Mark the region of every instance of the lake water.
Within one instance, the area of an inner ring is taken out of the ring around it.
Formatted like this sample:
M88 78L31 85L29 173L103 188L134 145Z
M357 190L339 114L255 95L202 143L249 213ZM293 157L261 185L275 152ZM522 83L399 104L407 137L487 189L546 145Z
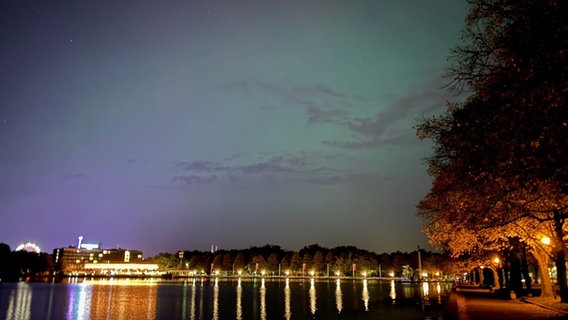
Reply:
M97 280L71 279L64 283L0 283L0 318L11 319L243 319L434 319L443 318L443 307L448 295L449 285L442 283L402 284L384 280L342 279L317 280L311 279L206 279L198 278L177 281L112 279Z

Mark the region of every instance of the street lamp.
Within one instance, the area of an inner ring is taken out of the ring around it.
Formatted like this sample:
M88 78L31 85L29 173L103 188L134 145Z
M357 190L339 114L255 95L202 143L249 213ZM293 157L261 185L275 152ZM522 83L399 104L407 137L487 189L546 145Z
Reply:
M548 237L546 236L544 236L541 238L541 242L546 245L550 245L551 243L551 239Z
M493 263L495 267L493 270L494 277L496 277L496 279L494 279L494 282L495 286L499 285L499 289L503 288L503 277L501 268L500 259L497 255L493 260L492 263Z

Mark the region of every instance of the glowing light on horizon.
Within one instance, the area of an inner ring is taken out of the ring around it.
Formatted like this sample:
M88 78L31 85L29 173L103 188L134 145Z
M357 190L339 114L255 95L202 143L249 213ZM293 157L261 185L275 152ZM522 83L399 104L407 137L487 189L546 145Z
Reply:
M156 264L146 264L124 263L85 263L85 269L108 270L144 270L157 271L160 267Z
M23 243L18 246L15 251L24 251L34 253L41 253L41 250L39 246L32 242L26 242L28 243Z

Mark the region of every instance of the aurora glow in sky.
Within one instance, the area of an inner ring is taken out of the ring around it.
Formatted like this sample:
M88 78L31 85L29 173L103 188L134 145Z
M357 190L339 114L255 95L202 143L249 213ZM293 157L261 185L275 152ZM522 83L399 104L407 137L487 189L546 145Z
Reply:
M350 245L377 252L412 251L419 245L428 248L415 207L429 189L431 182L422 159L431 152L431 144L418 140L412 127L418 118L442 110L451 95L440 89L449 49L458 43L467 10L465 1L450 0L298 1L189 1L1 1L0 7L0 240L14 248L18 243L33 241L45 250L75 244L80 234L89 242L102 242L103 246L142 249L146 256L180 250L208 250L213 243L221 249L237 249L270 243L293 251L314 243L327 247Z

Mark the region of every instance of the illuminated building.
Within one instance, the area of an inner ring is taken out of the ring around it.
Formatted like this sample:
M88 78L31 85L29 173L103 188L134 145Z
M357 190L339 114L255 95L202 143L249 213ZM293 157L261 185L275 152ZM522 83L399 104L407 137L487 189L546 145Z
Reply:
M144 266L142 251L118 248L114 249L101 249L99 244L94 244L82 243L82 238L81 236L77 247L73 246L54 249L53 253L53 257L55 265L55 270L59 272L63 275L75 275L91 273L94 270L100 270L101 268L89 267L96 264L102 264L107 265L109 270L112 269L111 265L120 265L119 270L125 270L129 268L121 268L126 264L137 264L137 270L153 270L155 266L151 265Z

